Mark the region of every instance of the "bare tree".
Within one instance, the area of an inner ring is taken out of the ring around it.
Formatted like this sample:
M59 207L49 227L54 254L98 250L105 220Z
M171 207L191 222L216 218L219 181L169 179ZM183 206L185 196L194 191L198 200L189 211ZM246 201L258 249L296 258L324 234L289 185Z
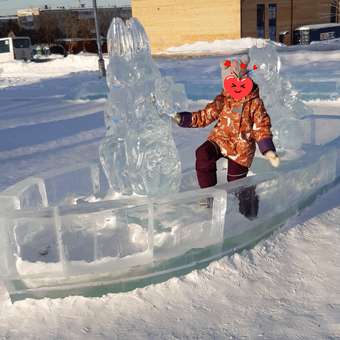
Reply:
M88 39L92 37L93 35L93 28L94 26L93 19L81 19L77 22L79 22L78 27L78 37L81 38Z
M2 29L0 33L0 37L7 37L11 31L13 33L18 36L21 30L19 26L17 21L9 21Z
M78 17L74 12L70 11L65 11L61 20L61 27L64 34L65 38L70 38L68 39L76 38L78 34L78 25L79 25L78 21Z
M106 36L111 23L114 16L114 10L116 9L111 9L107 10L99 10L100 22L100 29L101 35Z
M78 38L84 39L82 41L82 49L84 52L88 49L86 47L87 43L86 40L91 39L89 38L93 37L93 28L94 26L93 19L79 19L78 32Z
M40 16L39 17L39 27L40 25L39 33L41 41L50 44L54 42L57 39L58 35L58 28L56 24L56 18L51 15L47 13L42 12Z
M60 28L63 34L64 38L69 39L71 39L68 45L68 51L69 53L73 53L75 48L76 48L76 42L71 40L77 38L78 32L78 17L74 12L70 11L64 11L62 17L60 17Z

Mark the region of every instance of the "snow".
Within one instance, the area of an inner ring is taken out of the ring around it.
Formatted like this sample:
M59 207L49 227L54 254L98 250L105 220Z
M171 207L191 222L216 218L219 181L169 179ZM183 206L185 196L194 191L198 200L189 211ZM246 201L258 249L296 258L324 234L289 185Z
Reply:
M301 26L295 29L297 30L301 30L316 29L332 27L336 27L340 26L338 23L328 23L324 24L319 24L309 25Z
M183 277L171 279L165 283L154 285L128 293L112 294L99 298L70 297L63 299L30 300L18 302L11 306L6 305L0 317L0 335L8 339L84 339L115 339L126 338L147 339L154 338L175 339L179 338L220 339L224 338L235 339L247 338L276 339L313 339L336 338L340 336L340 314L338 278L340 274L339 251L340 232L338 222L340 215L339 206L329 210L329 202L336 206L340 205L339 185L285 227L289 230L283 231L249 251L219 260L202 270L195 271Z
M96 70L98 66L98 58L94 55L87 55L84 59L84 54L77 55L70 55L66 58L56 58L51 62L35 63L37 62L26 62L17 60L12 62L2 63L0 65L2 71L1 75L0 88L12 85L35 82L44 79L48 79L52 77L60 77L75 72L80 72L85 70L92 71Z
M263 39L249 38L245 38L237 40L217 40L210 42L204 41L200 41L190 44L186 44L179 46L167 48L166 50L161 52L160 54L185 54L192 55L199 54L197 55L212 54L227 54L229 55L234 54L241 53L250 48L254 46L261 47L266 45L267 41Z
M160 55L174 55L178 56L183 55L187 55L191 56L194 55L198 56L203 55L224 55L226 56L234 54L239 54L243 53L253 46L262 47L268 44L269 40L253 38L245 38L232 40L228 40L200 41L193 43L170 47L165 50L158 53ZM277 47L279 51L289 53L297 51L297 52L301 53L301 57L310 56L308 51L331 51L340 49L340 39L330 39L332 40L314 41L309 45L297 45L287 46L281 43L273 42ZM313 53L312 57L317 58Z
M187 338L212 339L340 339L340 290L338 282L340 275L340 226L340 185L337 185L301 213L288 221L281 231L247 251L215 261L207 267L159 284L125 293L106 295L100 298L71 297L60 299L26 300L10 305L5 289L0 286L0 338L7 339L150 339L154 338L167 339ZM103 88L96 72L97 60L94 56L80 55L38 64L15 62L1 65L0 96L0 190L32 174L69 165L98 159L98 146L105 133L104 122L99 119L103 113ZM340 51L314 52L296 51L282 54L283 72L290 77L293 83L303 87L305 95L311 97L305 102L318 113L323 114L332 108L332 114L340 110L340 96L335 86L333 98L329 93L339 76L336 66L340 58ZM199 107L220 90L218 57L183 60L158 59L162 72L185 84L193 107ZM174 134L185 169L193 166L195 149L205 138L209 129L192 130L175 128ZM98 85L93 94L83 85L91 81ZM202 79L208 88L204 93L199 85ZM308 87L309 80L314 87Z

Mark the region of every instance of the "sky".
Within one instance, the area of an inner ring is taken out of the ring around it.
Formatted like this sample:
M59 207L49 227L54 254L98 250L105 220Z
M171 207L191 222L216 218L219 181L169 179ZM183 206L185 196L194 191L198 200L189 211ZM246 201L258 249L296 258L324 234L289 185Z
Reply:
M0 16L7 15L15 14L18 9L34 7L43 7L44 5L48 5L54 7L60 6L71 7L71 6L75 7L79 7L79 3L84 3L87 7L92 7L92 0L0 0ZM98 6L105 6L110 5L108 6L116 5L118 6L123 4L124 5L130 4L130 0L97 0Z

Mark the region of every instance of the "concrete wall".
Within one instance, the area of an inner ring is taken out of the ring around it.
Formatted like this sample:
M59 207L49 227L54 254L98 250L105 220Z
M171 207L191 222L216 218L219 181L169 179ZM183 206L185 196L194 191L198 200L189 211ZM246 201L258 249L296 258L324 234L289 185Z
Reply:
M132 15L138 18L145 28L150 40L153 53L159 52L173 46L177 46L198 41L213 41L217 39L236 39L241 37L241 4L240 0L216 0L212 1L202 0L132 0Z

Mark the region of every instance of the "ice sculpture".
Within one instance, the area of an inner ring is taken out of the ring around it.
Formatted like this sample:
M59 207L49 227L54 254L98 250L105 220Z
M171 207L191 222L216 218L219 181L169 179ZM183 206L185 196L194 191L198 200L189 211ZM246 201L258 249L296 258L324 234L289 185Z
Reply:
M269 43L263 48L252 47L249 51L250 60L252 65L255 64L259 67L251 76L255 82L259 85L261 97L265 104L266 108L272 119L274 137L275 145L282 150L299 150L303 142L303 125L300 119L304 116L312 114L299 98L298 94L293 88L289 80L283 78L280 73L281 63L278 53L274 44Z
M109 90L105 120L107 131L106 136L100 147L100 159L112 191L128 195L133 193L141 195L155 195L177 191L179 187L181 170L180 163L175 144L171 132L171 123L169 116L175 112L186 108L187 102L184 87L173 82L170 77L162 77L159 70L151 56L148 38L141 24L134 17L125 22L119 18L114 18L108 33L108 46L110 61L109 60L107 81Z

